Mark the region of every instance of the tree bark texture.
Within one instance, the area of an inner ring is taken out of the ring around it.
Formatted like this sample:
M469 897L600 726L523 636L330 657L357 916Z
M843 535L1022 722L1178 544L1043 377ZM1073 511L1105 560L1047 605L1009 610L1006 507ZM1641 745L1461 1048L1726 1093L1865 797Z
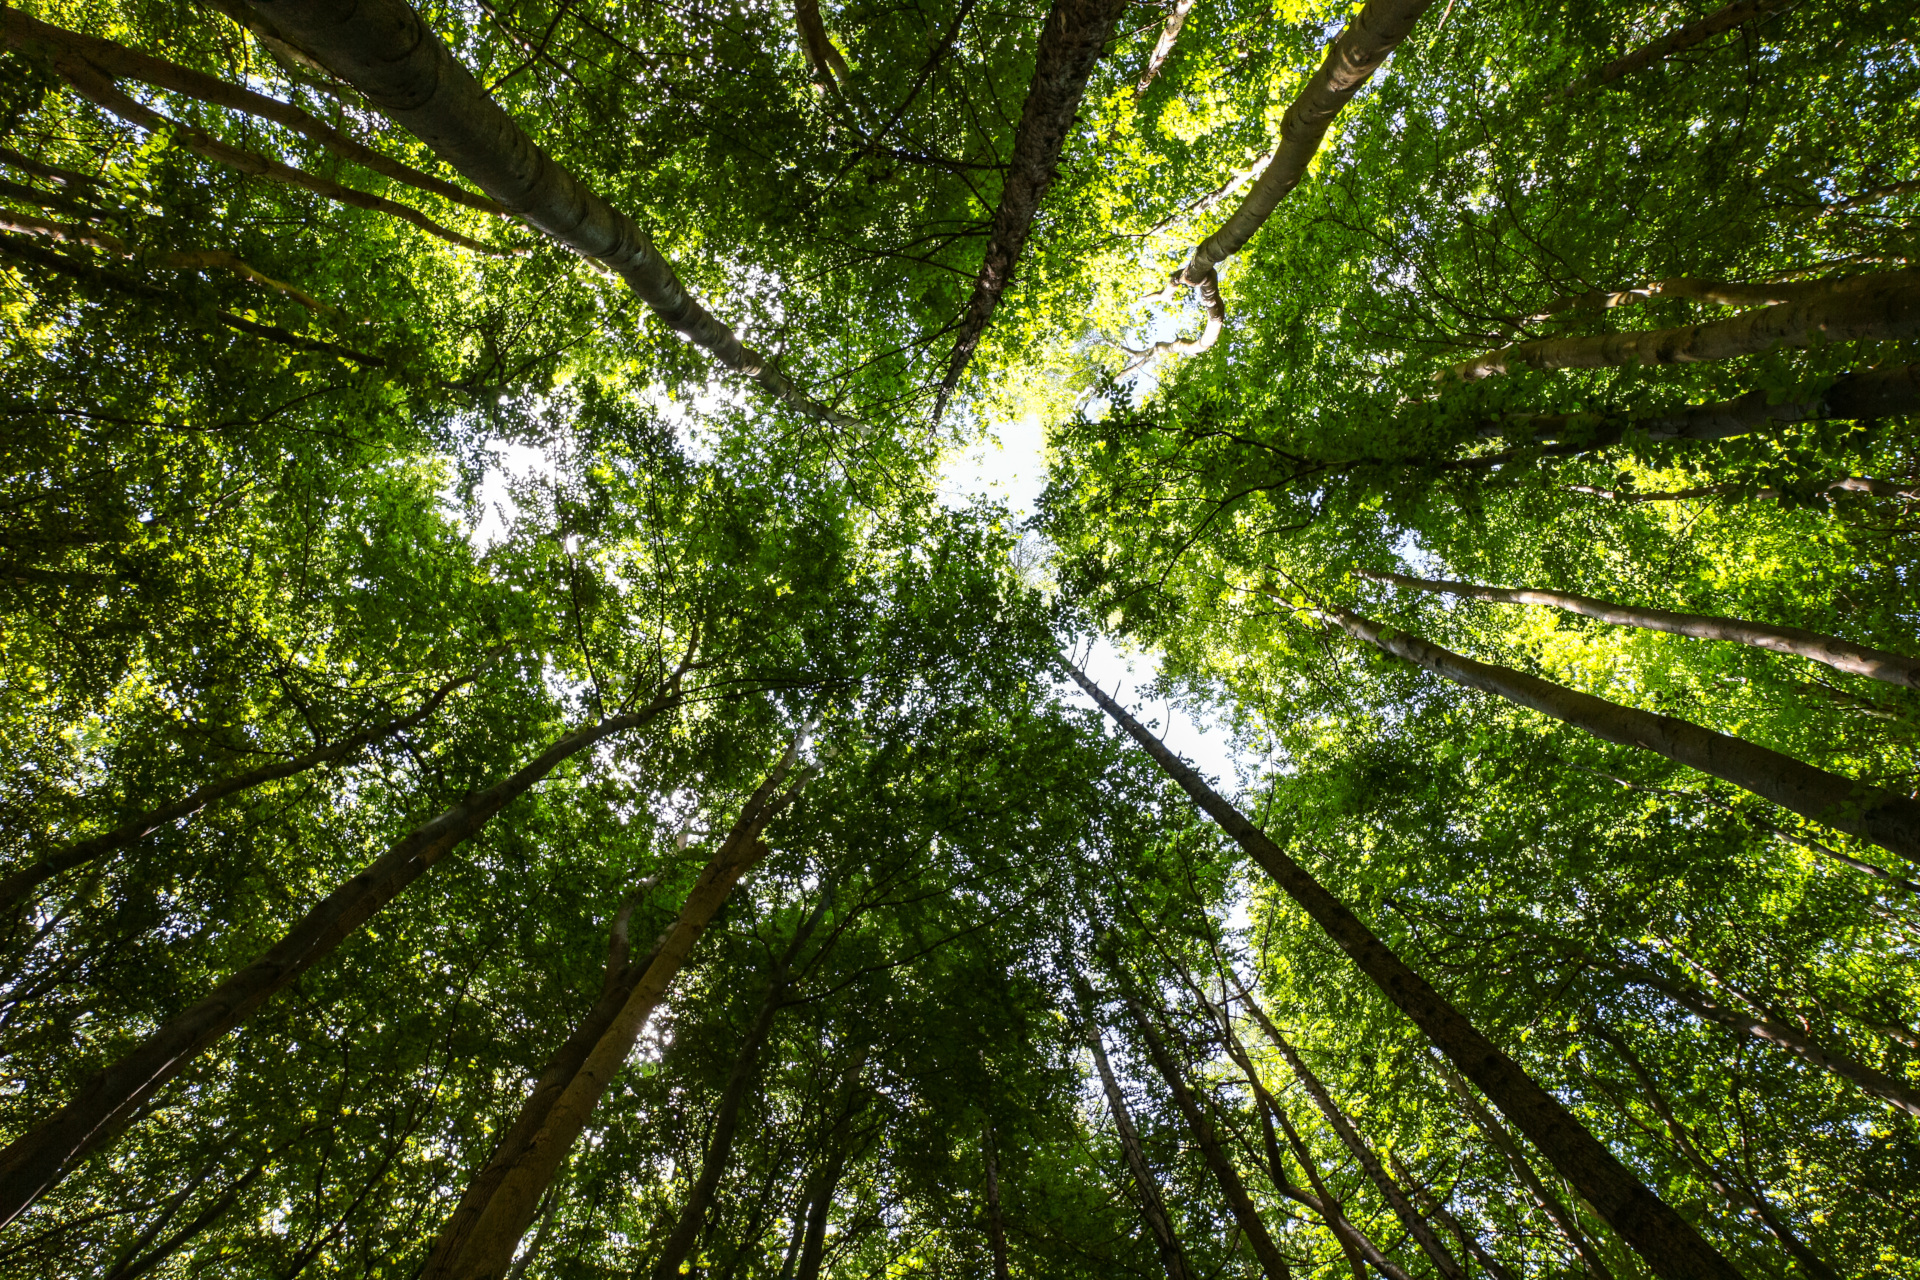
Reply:
M1657 990L1702 1020L1711 1022L1746 1038L1781 1048L1916 1117L1920 1117L1920 1091L1903 1081L1825 1047L1784 1020L1733 1009L1689 983L1677 981L1636 964L1600 957L1598 962L1630 982Z
M461 676L440 686L415 713L389 721L293 759L241 773L200 788L175 803L154 809L105 833L76 842L50 852L38 862L0 879L0 907L5 907L47 879L132 844L171 823L190 818L214 802L355 754L363 747L426 721L457 688L473 681L473 676Z
M1418 975L1318 881L1079 670L1063 659L1067 673L1234 839L1394 1003L1553 1161L1555 1166L1642 1257L1660 1280L1738 1280L1739 1273L1668 1205L1646 1187L1557 1100L1472 1025L1471 1021Z
M1077 974L1074 979L1086 1039L1112 1115L1121 1146L1139 1196L1142 1216L1148 1224L1168 1280L1196 1280L1168 1216L1158 1182L1146 1158L1130 1113L1103 1047L1092 992Z
M1151 53L1146 67L1133 93L1136 101L1143 97L1161 71L1176 44L1184 23L1196 0L1177 0Z
M725 368L753 379L772 395L820 418L832 416L808 399L760 353L744 346L732 329L709 313L690 295L645 232L541 149L477 82L404 0L254 0L253 8L509 212L580 255L608 266L669 326L714 356Z
M109 41L55 27L9 8L3 16L7 39L17 47L37 48L50 56L78 57L109 77L129 79L274 122L320 144L342 158L387 177L472 209L497 215L507 212L495 202L376 151L299 108L218 78Z
M793 801L810 776L806 771L782 794L778 789L794 765L798 739L745 804L728 834L693 885L674 920L643 963L625 966L547 1069L487 1164L477 1173L439 1235L421 1276L423 1280L490 1280L505 1271L541 1200L615 1074L624 1066L643 1027L736 882L769 852L760 835L765 826Z
M0 1227L13 1220L83 1156L103 1144L140 1105L198 1055L337 946L454 847L478 831L509 802L533 788L556 767L612 735L644 724L679 702L679 687L688 665L683 663L645 707L568 733L511 776L412 829L379 858L316 905L272 947L89 1079L63 1108L0 1152Z
M1920 803L1825 771L1769 749L1679 719L1623 706L1513 669L1477 662L1406 632L1389 629L1344 609L1327 609L1322 613L1350 634L1412 664L1470 688L1488 692L1570 724L1608 742L1642 748L1738 786L1805 817L1861 838L1920 863Z
M1909 270L1862 275L1834 283L1811 297L1696 325L1599 335L1540 338L1510 345L1452 367L1443 376L1473 381L1525 368L1548 370L1724 361L1780 349L1858 341L1892 341L1920 335L1920 271Z
M1023 106L982 266L960 324L948 368L939 390L934 416L938 422L1015 271L1039 208L1055 176L1064 144L1085 92L1087 81L1111 36L1126 0L1054 0L1039 39L1034 74Z
M1619 604L1571 593L1545 590L1496 588L1470 583L1421 579L1405 575L1360 570L1361 576L1405 589L1457 596L1490 602L1553 607L1615 625L1638 627L1703 640L1729 641L1818 662L1841 671L1911 688L1920 688L1920 659L1883 651L1835 637L1793 627Z
M1410 32L1429 7L1432 0L1370 0L1330 46L1320 67L1302 88L1282 119L1280 145L1233 214L1194 250L1178 281L1194 287L1213 275L1217 264L1242 249L1287 194L1300 183L1335 117Z
M1459 1076L1442 1065L1440 1069L1444 1080L1488 1139L1503 1155L1516 1177L1575 1250L1590 1273L1598 1280L1612 1280L1612 1273L1571 1212L1543 1182L1510 1132L1482 1106Z
M1148 1013L1122 975L1123 999L1130 1011L1149 1056L1172 1097L1234 1217L1269 1280L1288 1280L1292 1274L1227 1154L1210 1119L1201 1110L1184 1077L1183 1070L1156 1033Z
M1608 64L1556 96L1566 98L1613 83L1628 75L1662 61L1674 54L1696 46L1714 37L1786 7L1793 0L1734 0L1736 1L1698 21L1680 27Z
M776 966L765 995L733 1061L715 1113L714 1125L697 1175L686 1202L652 1269L656 1280L673 1280L695 1244L706 1221L707 1211L730 1157L742 1108L754 1080L759 1058L787 990L792 967L831 903L831 894L825 894L803 923Z
M1373 1182L1409 1234L1447 1280L1465 1280L1465 1270L1419 1212L1320 1081L1254 999L1248 996L1245 1003L1339 1139Z

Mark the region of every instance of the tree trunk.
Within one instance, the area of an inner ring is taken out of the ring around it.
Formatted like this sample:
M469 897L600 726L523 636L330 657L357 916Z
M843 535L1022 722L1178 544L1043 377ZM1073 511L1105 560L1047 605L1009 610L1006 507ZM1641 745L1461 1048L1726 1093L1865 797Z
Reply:
M1596 1018L1587 1019L1597 1035L1618 1053L1633 1073L1650 1106L1663 1123L1682 1158L1694 1168L1703 1181L1736 1208L1749 1208L1790 1253L1818 1280L1839 1280L1832 1268L1770 1210L1757 1188L1729 1184L1700 1150L1684 1126L1677 1119L1648 1069L1620 1036Z
M1 17L9 44L40 50L48 55L82 59L110 77L131 79L231 110L273 121L322 145L345 160L463 206L501 216L507 212L495 202L381 154L297 107L195 70L104 40L54 27L11 8Z
M700 1169L676 1224L670 1233L652 1270L657 1280L674 1280L704 1226L709 1205L729 1160L741 1111L752 1083L760 1055L787 990L793 963L831 905L832 894L829 888L801 926L773 971L766 994L734 1058L715 1115L715 1122Z
M1176 42L1195 0L1177 0L1152 51L1142 76L1135 88L1134 97L1137 102L1143 96L1160 73Z
M829 37L819 10L819 0L795 0L795 18L803 50L817 80L829 90L844 89L848 71L847 63Z
M1274 880L1396 1005L1552 1159L1556 1167L1641 1255L1661 1280L1739 1280L1739 1273L1667 1205L1642 1184L1559 1102L1386 946L1330 892L1075 667L1062 659L1063 668Z
M992 1252L994 1280L1011 1280L1001 1198L1000 1176L995 1147L995 1134L990 1124L983 1134L983 1149L986 1179L987 1202L989 1214L989 1241Z
M506 804L531 789L562 763L612 735L643 724L679 702L679 684L689 665L685 660L646 707L566 734L515 774L414 828L384 855L317 904L274 945L195 1004L166 1022L137 1046L89 1079L60 1111L0 1151L0 1228L26 1209L81 1157L105 1143L142 1103L198 1055L314 964L330 955L339 944L454 847L477 832Z
M1147 1013L1124 975L1120 975L1124 999L1158 1073L1162 1077L1234 1216L1269 1280L1289 1280L1291 1273L1230 1160L1209 1118L1203 1114L1180 1068L1155 1031Z
M1575 594L1545 590L1495 588L1468 583L1422 579L1394 573L1381 573L1362 569L1360 576L1406 589L1458 596L1496 603L1549 606L1616 625L1631 626L1705 640L1729 641L1822 663L1837 670L1920 690L1920 660L1794 627L1624 605Z
M1586 454L1616 443L1631 434L1653 440L1713 441L1750 434L1777 424L1903 416L1920 411L1920 363L1854 372L1840 377L1825 392L1772 402L1764 390L1754 390L1731 400L1669 410L1634 418L1610 418L1602 414L1511 415L1498 425L1483 428L1483 434L1506 436L1517 433L1539 439L1565 441L1535 450L1529 456L1552 457ZM1485 470L1511 463L1522 454L1512 452L1436 462L1440 470ZM1882 481L1864 481L1856 486L1850 478L1833 486L1895 497L1910 496L1905 488Z
M1612 62L1554 96L1558 98L1569 98L1609 84L1723 33L1786 7L1793 0L1735 0L1735 2L1695 22L1682 26Z
M1920 1117L1920 1091L1900 1080L1819 1045L1811 1037L1783 1021L1730 1009L1693 985L1674 980L1636 964L1597 955L1594 960L1630 982L1657 990L1702 1020L1712 1022L1746 1038L1779 1047L1916 1117Z
M429 718L451 693L476 678L468 674L441 685L415 713L386 722L299 757L238 774L200 788L175 803L151 810L112 830L54 850L34 864L0 879L0 909L54 876L127 846L171 823L192 817L214 802L352 755L370 744L417 725Z
M842 1091L843 1101L830 1138L830 1152L814 1183L794 1280L817 1280L824 1255L826 1230L837 1188L853 1153L853 1139L844 1132L859 1110L861 1076L868 1053L862 1048L847 1071Z
M456 1209L441 1230L421 1280L478 1280L497 1276L506 1268L544 1193L615 1074L624 1066L639 1034L716 911L724 904L734 884L769 852L760 835L765 825L791 804L811 774L806 770L786 792L775 794L793 766L800 743L800 737L743 806L734 825L689 892L679 912L643 964L625 966L536 1085L516 1121L485 1166L473 1178Z
M769 393L819 418L838 420L803 395L763 354L746 347L730 328L707 312L686 290L644 232L535 144L491 97L404 0L255 0L253 8L504 208L578 254L607 265L670 327L714 356L725 368L753 379Z
M1146 1160L1139 1137L1104 1050L1091 991L1076 972L1073 979L1082 1018L1083 1030L1113 1116L1122 1150L1139 1194L1142 1214L1153 1236L1168 1280L1195 1280L1168 1215L1158 1183Z
M934 421L940 418L1014 273L1039 207L1056 174L1060 156L1094 66L1109 40L1126 0L1054 0L1038 43L1035 69L1014 140L985 256L967 307L960 320L956 341L937 397Z
M1920 272L1908 270L1863 275L1832 284L1813 297L1752 311L1727 319L1674 328L1588 336L1542 338L1513 344L1452 367L1445 376L1471 381L1506 374L1518 368L1547 370L1723 361L1779 349L1857 341L1892 341L1920 335Z
M1242 249L1287 194L1299 184L1333 120L1407 35L1430 6L1431 0L1370 0L1330 46L1320 67L1302 88L1282 119L1280 142L1273 156L1233 214L1196 249L1177 280L1192 287L1214 276L1217 264Z
M1397 1179L1411 1187L1416 1202L1428 1216L1452 1233L1465 1252L1471 1255L1494 1280L1517 1280L1511 1271L1483 1247L1475 1234L1470 1232L1451 1214L1439 1194L1423 1188L1412 1178L1396 1156L1389 1152L1390 1167Z
M1500 1122L1481 1105L1458 1075L1441 1063L1440 1072L1449 1089L1455 1094L1489 1140L1502 1154L1517 1178L1574 1248L1591 1274L1601 1280L1612 1280L1612 1273L1571 1212L1540 1179L1516 1141Z
M1828 772L1763 747L1675 718L1623 706L1513 669L1476 662L1408 633L1384 628L1348 610L1334 608L1321 611L1350 634L1404 660L1467 687L1494 694L1577 727L1608 742L1640 747L1748 790L1798 814L1869 841L1910 860L1920 861L1920 803Z
M1465 1280L1465 1271L1381 1163L1377 1155L1356 1130L1350 1118L1337 1106L1325 1087L1250 995L1244 1002L1348 1151L1372 1180L1412 1238L1447 1280Z

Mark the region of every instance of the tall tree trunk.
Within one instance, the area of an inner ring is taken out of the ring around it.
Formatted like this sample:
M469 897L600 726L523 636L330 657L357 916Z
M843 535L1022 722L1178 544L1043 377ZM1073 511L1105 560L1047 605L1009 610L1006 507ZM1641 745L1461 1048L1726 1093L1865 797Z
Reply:
M1542 1181L1512 1135L1474 1096L1464 1081L1444 1064L1439 1065L1440 1072L1449 1089L1454 1092L1483 1133L1507 1161L1515 1176L1574 1248L1591 1274L1601 1280L1613 1280L1611 1271L1572 1213Z
M1194 287L1215 279L1217 265L1243 248L1283 199L1301 182L1332 121L1411 31L1430 6L1431 0L1370 0L1329 47L1320 68L1306 81L1283 117L1277 150L1232 215L1194 250L1175 282Z
M1452 1215L1439 1195L1420 1186L1395 1156L1389 1152L1389 1166L1398 1180L1410 1187L1416 1202L1430 1218L1452 1233L1465 1252L1471 1255L1494 1280L1517 1280L1511 1270L1501 1263L1481 1244L1475 1233L1470 1232Z
M1122 995L1156 1069L1165 1082L1225 1200L1269 1280L1288 1280L1292 1274L1220 1141L1211 1121L1201 1110L1184 1077L1184 1073L1156 1032L1149 1016L1125 975L1120 973Z
M1243 1000L1341 1142L1368 1175L1410 1235L1446 1280L1465 1280L1466 1272L1403 1191L1320 1081L1250 994Z
M829 1153L814 1182L794 1280L817 1280L824 1255L826 1232L836 1191L853 1154L854 1139L847 1131L859 1111L862 1087L860 1078L867 1060L867 1050L863 1048L848 1068L842 1089L842 1102L829 1139Z
M993 1257L994 1280L1011 1280L1001 1198L1000 1175L995 1147L995 1133L990 1123L982 1136L989 1221L989 1241Z
M1910 860L1920 861L1920 803L1825 771L1782 754L1679 719L1623 706L1516 670L1477 662L1408 633L1385 628L1346 609L1328 608L1321 613L1350 634L1408 662L1467 687L1494 694L1577 727L1610 743L1640 747L1738 786L1805 817L1862 838Z
M791 804L812 773L806 769L784 793L778 791L796 761L800 737L742 807L741 813L686 897L676 917L643 963L624 967L536 1085L515 1122L484 1167L476 1173L441 1232L421 1276L423 1280L489 1280L506 1268L544 1193L615 1074L624 1066L640 1033L716 911L724 904L734 884L769 852L760 835L766 824Z
M1920 335L1920 271L1905 270L1864 275L1833 283L1814 296L1716 321L1673 328L1598 335L1540 338L1510 345L1451 367L1446 376L1471 381L1506 374L1520 368L1547 370L1723 361L1779 349L1857 341L1892 341Z
M1145 1157L1136 1128L1105 1053L1092 993L1076 972L1073 979L1081 1015L1084 1034L1113 1117L1120 1144L1139 1195L1142 1215L1152 1234L1168 1280L1195 1280L1167 1213L1160 1187Z
M1699 1149L1686 1127L1679 1122L1647 1067L1618 1034L1591 1015L1586 1022L1605 1043L1615 1050L1632 1071L1648 1103L1667 1130L1676 1150L1706 1183L1735 1208L1751 1210L1783 1246L1817 1280L1839 1280L1831 1267L1773 1212L1758 1188L1743 1186L1737 1178L1730 1182Z
M1483 430L1483 434L1502 436L1518 434L1534 438L1565 441L1531 451L1527 456L1575 456L1605 448L1632 434L1655 440L1711 441L1747 435L1778 424L1900 416L1920 412L1920 363L1849 372L1821 393L1771 400L1769 392L1757 389L1730 400L1667 410L1628 419L1593 413L1546 415L1515 414ZM1434 463L1440 470L1486 470L1513 462L1523 454L1510 452ZM1882 481L1866 481L1856 487L1848 478L1833 487L1859 489L1879 496L1906 497L1905 488Z
M1062 667L1267 873L1275 882L1442 1052L1481 1087L1640 1254L1661 1280L1739 1280L1739 1273L1662 1200L1642 1184L1569 1111L1386 946L1330 892L1064 657Z
M347 161L468 208L498 215L507 213L498 203L379 153L297 107L215 77L109 41L55 27L10 8L1 16L8 43L53 55L80 58L111 78L137 80L152 86L274 122L320 144Z
M700 1235L712 1197L729 1161L741 1111L754 1079L759 1057L788 988L793 963L831 905L832 893L830 886L796 933L772 973L766 993L732 1063L716 1112L714 1125L698 1175L653 1268L655 1280L673 1280Z
M135 1110L198 1055L315 963L329 956L339 944L454 847L481 829L505 805L531 789L562 763L612 735L645 724L679 701L680 683L691 662L689 656L646 706L566 734L516 773L414 828L384 855L317 904L274 945L195 1004L167 1021L133 1049L90 1078L63 1108L0 1152L0 1226L4 1226L59 1180L79 1158L102 1145Z
M1589 75L1554 97L1569 98L1609 84L1707 40L1786 7L1793 0L1737 0L1702 19L1678 28L1638 48Z
M1360 576L1406 589L1457 596L1497 603L1549 606L1616 625L1632 626L1704 640L1729 641L1822 663L1837 670L1911 688L1920 688L1920 660L1799 628L1757 622L1624 605L1566 592L1528 589L1507 589L1443 580L1429 580L1388 572L1362 570Z
M1774 1045L1916 1117L1920 1117L1920 1091L1896 1078L1869 1067L1844 1054L1826 1048L1785 1021L1732 1009L1693 985L1673 979L1636 964L1604 956L1594 956L1595 961L1630 982L1657 990L1696 1016L1751 1040Z
M844 90L848 71L847 63L828 35L819 8L819 0L795 0L795 18L803 50L817 80L829 90Z
M756 381L766 391L816 417L837 422L837 416L804 396L764 355L745 346L731 328L710 314L690 295L644 231L541 149L481 87L405 0L255 0L252 7L331 72L349 84L509 212L580 255L607 265L670 327L711 354L724 367Z
M940 418L1015 271L1039 207L1055 177L1060 156L1094 66L1109 40L1126 0L1054 0L1038 42L1035 69L1019 122L994 218L989 243L971 296L959 323L956 341L936 401L934 421Z
M1151 53L1146 67L1133 92L1136 101L1143 97L1162 69L1173 49L1195 0L1177 0Z
M369 745L426 721L455 690L473 681L474 675L465 675L449 681L434 691L416 712L356 733L328 746L285 761L244 772L201 787L175 803L153 809L113 829L49 852L38 862L0 879L0 909L54 876L135 843L168 824L193 817L214 802L349 756Z

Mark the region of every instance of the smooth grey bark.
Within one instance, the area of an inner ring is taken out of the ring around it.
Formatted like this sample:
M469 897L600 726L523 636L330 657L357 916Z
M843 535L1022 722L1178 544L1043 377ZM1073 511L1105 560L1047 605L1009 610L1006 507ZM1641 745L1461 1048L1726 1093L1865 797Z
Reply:
M61 1109L0 1151L0 1228L13 1220L86 1155L105 1144L147 1098L276 993L322 959L452 849L477 832L508 803L533 788L556 767L612 735L643 725L679 702L680 683L690 665L690 654L645 707L569 732L508 778L459 802L401 837L385 854L318 903L273 946L85 1082Z
M1599 1280L1612 1280L1612 1273L1572 1213L1543 1182L1512 1135L1478 1100L1460 1077L1443 1063L1438 1065L1442 1078L1488 1139L1507 1161L1515 1176L1573 1247L1590 1273Z
M643 963L623 966L617 979L611 961L609 988L536 1085L515 1122L488 1161L474 1176L440 1233L420 1277L424 1280L490 1280L505 1270L548 1188L615 1074L624 1066L644 1025L737 881L770 851L761 837L766 825L792 804L813 773L806 768L784 792L778 790L793 768L805 730L742 807L736 821L688 893L678 913Z
M1250 998L1244 1002L1340 1140L1382 1194L1405 1229L1446 1280L1466 1280L1465 1270L1410 1200L1318 1078L1256 1002Z
M1817 281L1748 283L1712 281L1690 277L1672 277L1615 291L1596 291L1560 297L1523 321L1529 325L1568 315L1604 312L1658 298L1673 298L1729 307L1765 307L1816 297L1831 287L1829 283Z
M1168 1216L1157 1179L1146 1160L1135 1125L1108 1060L1101 1038L1092 992L1077 974L1073 975L1084 1034L1113 1117L1122 1150L1139 1195L1142 1217L1146 1220L1169 1280L1196 1280Z
M830 887L802 924L776 964L766 992L732 1062L715 1114L714 1125L697 1175L680 1214L652 1268L656 1280L674 1280L706 1223L707 1210L730 1158L742 1108L754 1080L760 1056L787 991L793 965L832 903Z
M18 47L35 48L52 55L80 58L110 77L130 79L274 122L319 143L338 156L387 177L472 209L498 215L507 213L498 203L382 154L297 107L218 78L112 42L56 27L9 8L3 18L7 40Z
M1024 102L982 265L960 323L948 367L939 388L933 418L938 422L1013 275L1040 206L1057 172L1060 156L1093 69L1109 40L1127 0L1054 0L1039 39L1034 73Z
M1704 18L1676 29L1607 64L1555 96L1569 98L1614 82L1707 40L1786 7L1793 0L1737 0Z
M1814 661L1844 672L1920 690L1920 660L1795 627L1620 604L1572 593L1533 589L1509 589L1452 581L1422 579L1396 573L1357 570L1362 577L1405 589L1458 596L1489 602L1553 607L1615 625L1631 626L1703 640L1728 641Z
M1440 376L1474 381L1524 368L1547 370L1723 361L1779 349L1855 341L1893 341L1920 335L1920 271L1904 270L1863 275L1830 284L1812 296L1715 321L1679 327L1599 335L1540 338L1512 344L1451 367Z
M1161 1076L1232 1213L1269 1280L1289 1280L1291 1272L1222 1145L1211 1121L1202 1111L1184 1077L1184 1072L1155 1031L1150 1016L1124 974L1119 974L1122 996L1157 1072Z
M1638 964L1613 957L1595 956L1594 961L1630 982L1656 990L1704 1021L1711 1022L1746 1038L1785 1050L1909 1114L1920 1118L1920 1091L1896 1078L1819 1044L1810 1036L1781 1019L1731 1008L1699 988L1666 976Z
M254 10L516 217L582 256L607 266L670 327L708 352L726 368L756 381L767 392L820 419L838 422L838 417L802 394L764 355L745 346L731 328L710 314L687 291L645 232L541 149L491 97L404 0L252 0Z
M1274 154L1233 213L1191 253L1188 263L1174 276L1174 284L1199 289L1209 312L1208 334L1200 341L1210 346L1224 314L1218 295L1216 265L1243 248L1280 203L1302 180L1334 119L1410 32L1430 6L1432 0L1370 0L1329 47L1321 65L1304 84L1282 119L1279 143Z
M1645 749L1743 788L1796 813L1871 842L1908 859L1920 862L1920 802L1838 776L1771 750L1685 721L1627 707L1513 669L1477 662L1408 633L1385 628L1346 609L1328 608L1320 612L1351 635L1403 660L1462 685L1493 694L1575 726L1606 741Z
M1062 668L1308 915L1378 988L1552 1160L1556 1168L1642 1257L1660 1280L1739 1280L1739 1273L1666 1203L1645 1186L1560 1103L1388 947L1316 879L1063 656Z
M346 757L373 743L425 722L454 691L476 678L468 674L444 683L414 712L356 733L328 746L285 761L237 774L199 788L177 802L150 810L114 829L49 852L35 863L0 879L0 907L5 907L47 879L132 844L171 823L191 818L214 802Z

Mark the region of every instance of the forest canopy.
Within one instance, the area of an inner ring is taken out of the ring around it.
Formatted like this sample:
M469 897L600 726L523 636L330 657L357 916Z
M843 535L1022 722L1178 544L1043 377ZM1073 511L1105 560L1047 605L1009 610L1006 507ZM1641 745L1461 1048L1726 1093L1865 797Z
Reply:
M0 18L0 1277L1227 1280L1840 1280L1920 1272L1920 12L1904 0L905 0L20 0ZM1018 423L1044 432L1049 480L1032 513L953 493L953 458ZM1171 715L1215 734L1220 777L1166 745ZM1111 680L1122 652L1155 674L1122 696Z

